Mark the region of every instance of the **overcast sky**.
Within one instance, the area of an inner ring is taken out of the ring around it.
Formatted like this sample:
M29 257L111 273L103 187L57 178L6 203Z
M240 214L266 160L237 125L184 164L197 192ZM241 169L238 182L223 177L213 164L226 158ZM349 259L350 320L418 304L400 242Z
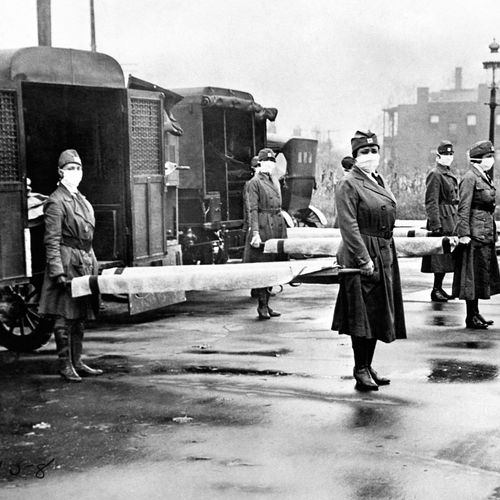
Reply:
M500 0L456 1L452 0L95 0L97 50L111 55L121 63L126 74L130 73L168 88L206 86L221 86L250 92L261 105L278 107L277 132L290 133L297 124L307 131L316 127L331 131L337 147L348 149L348 139L357 128L371 128L382 134L381 109L387 106L416 100L416 86L428 86L433 91L454 86L454 67L463 66L464 87L474 87L491 79L481 65L489 53L488 45L494 37L500 38ZM90 49L89 0L52 0L52 46ZM36 0L0 0L0 49L37 45Z

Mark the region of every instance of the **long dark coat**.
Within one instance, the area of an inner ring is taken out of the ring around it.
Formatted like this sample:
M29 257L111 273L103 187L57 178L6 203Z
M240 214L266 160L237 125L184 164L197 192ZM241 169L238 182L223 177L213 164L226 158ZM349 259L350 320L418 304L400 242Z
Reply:
M56 278L61 275L65 275L69 281L74 277L97 274L98 268L96 257L91 247L95 225L94 211L91 205L81 193L74 197L61 183L45 203L44 211L45 219L45 235L44 240L46 252L46 267L39 308L40 314L61 316L67 319L95 319L91 299L86 297L73 299L69 288L63 289L56 284Z
M369 179L356 165L349 175L340 180L336 189L336 204L342 241L337 257L340 265L350 268L358 268L372 260L375 266L374 276L353 275L341 277L339 291L335 308L332 329L348 335L390 342L398 338L406 338L406 331L399 268L392 233L396 217L396 202L391 192Z
M458 207L458 217L457 232L458 236L469 236L472 240L469 246L459 245L456 251L457 257L453 283L453 294L461 299L469 300L478 299L488 299L492 295L500 293L500 276L495 247L497 235L494 213L496 190L492 182L474 166L465 175L460 184L460 201Z
M261 172L259 172L245 184L244 199L246 196L246 207L248 218L248 227L245 244L244 259L245 262L261 262L277 260L282 260L286 257L275 254L264 254L261 249L256 249L250 245L253 231L258 231L262 242L274 238L278 238L282 239L287 237L286 224L281 212L281 194L278 182L274 183L269 174Z
M459 197L458 181L455 175L452 174L449 167L437 163L428 174L426 181L425 206L427 217L427 230L434 231L441 227L444 235L448 236L456 234L457 214L458 201ZM442 273L453 272L455 263L454 254L423 256L421 271L432 273Z

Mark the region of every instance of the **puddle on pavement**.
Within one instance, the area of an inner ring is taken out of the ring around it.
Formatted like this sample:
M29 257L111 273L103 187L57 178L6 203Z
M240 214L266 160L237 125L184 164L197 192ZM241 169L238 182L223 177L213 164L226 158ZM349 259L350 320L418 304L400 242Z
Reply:
M437 343L436 345L440 347L452 348L457 349L476 349L480 350L493 348L495 345L495 343L491 341L456 341L454 342L449 342Z
M100 368L104 371L104 378L113 378L121 375L142 376L146 374L158 375L163 374L177 375L182 374L246 375L251 376L287 376L292 375L307 376L303 374L293 374L279 370L265 369L256 369L237 367L228 367L208 365L185 365L166 360L158 360L152 361L140 358L134 358L122 355L112 354L105 354L93 358L89 357L85 358L89 365ZM57 375L58 364L55 353L46 352L42 355L35 353L18 358L13 356L4 364L0 363L0 375L11 376L36 375ZM284 350L256 351L260 356L278 357L288 351ZM240 355L251 355L251 351L246 351ZM204 349L201 353L207 353Z
M177 374L181 373L202 374L220 374L224 375L228 374L233 375L272 376L288 376L292 374L277 370L262 370L241 368L208 366L200 365L186 366L179 368L174 368L160 365L152 368L151 373L168 373Z
M129 359L127 356L108 354L110 355L102 355L97 358L94 364L95 365L103 370L105 374L122 373L131 373L132 369Z
M186 353L193 354L221 354L225 355L248 356L280 357L289 354L293 350L284 348L276 350L265 350L243 351L231 351L217 350L201 347L200 348L183 351Z
M472 382L481 382L495 379L498 375L498 366L484 363L479 363L451 360L432 360L431 372L428 376L429 382Z
M154 340L150 337L145 337L144 335L138 336L134 336L132 335L128 336L124 336L114 337L112 332L108 335L95 335L89 334L85 339L85 343L94 342L98 343L113 344L120 344L139 343ZM115 329L119 331L119 328Z

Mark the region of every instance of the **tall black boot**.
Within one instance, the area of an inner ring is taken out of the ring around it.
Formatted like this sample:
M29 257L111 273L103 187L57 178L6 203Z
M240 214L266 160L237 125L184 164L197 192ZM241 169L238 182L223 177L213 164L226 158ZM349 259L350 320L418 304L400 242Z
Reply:
M434 273L434 281L433 288L431 294L431 300L434 302L446 302L452 297L446 293L442 288L443 278L444 280L445 273Z
M257 309L258 315L260 320L265 320L270 319L270 316L267 305L267 292L266 288L260 288L256 290L256 294L258 298L258 305Z
M73 366L79 375L86 376L97 376L103 374L103 370L91 368L82 361L82 348L84 332L83 324L81 321L77 321L72 325L71 346L71 354Z
M478 309L478 299L471 300L466 300L466 318L465 322L467 328L476 329L488 329L488 324L482 322L478 315L479 314Z
M369 352L367 340L359 337L351 336L352 346L354 355L355 367L354 365L353 375L356 381L356 385L355 388L360 391L378 391L378 386L373 379L369 370L368 363Z
M59 373L65 380L73 382L80 382L82 380L75 370L72 363L71 356L71 333L68 325L56 325L55 328L54 333L59 361Z
M474 301L476 302L475 315L478 320L485 325L489 326L494 324L494 321L492 320L487 320L480 314L478 304L478 300Z
M443 283L445 275L445 273L434 273L434 277L433 294L437 294L438 296L447 300L452 300L454 297L443 290ZM438 302L441 300L437 300ZM435 301L434 298L433 301Z
M376 345L377 339L368 339L367 342L367 358L368 368L372 377L375 383L380 386L383 385L390 385L390 379L383 377L379 376L377 372L372 368L372 362Z
M271 309L271 307L269 307L269 301L271 294L272 293L268 290L270 289L266 289L266 303L269 315L271 316L269 317L277 317L281 316L281 313L278 311Z

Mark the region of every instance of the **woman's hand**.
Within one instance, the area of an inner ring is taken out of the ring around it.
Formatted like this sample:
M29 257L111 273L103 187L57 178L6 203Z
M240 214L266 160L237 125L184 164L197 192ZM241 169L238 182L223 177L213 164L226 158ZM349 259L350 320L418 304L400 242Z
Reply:
M56 277L55 281L57 286L62 289L64 290L70 283L65 275L60 275Z
M365 264L360 267L360 271L361 275L369 276L373 275L374 271L374 264L372 260L369 261L369 262Z
M252 239L251 240L250 245L255 248L259 248L262 242L259 232L255 231L254 231L252 235Z
M468 236L463 236L459 238L459 244L465 245L469 245L471 241L471 238Z

